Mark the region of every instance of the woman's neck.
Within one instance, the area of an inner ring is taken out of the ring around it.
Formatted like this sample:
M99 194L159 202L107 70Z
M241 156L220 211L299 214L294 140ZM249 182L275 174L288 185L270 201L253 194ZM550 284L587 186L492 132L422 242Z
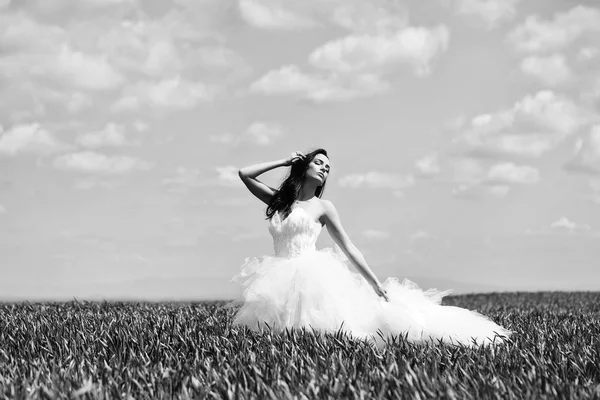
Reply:
M296 200L299 201L303 202L304 201L308 201L315 197L316 188L311 185L306 185L301 188L301 189L299 194Z

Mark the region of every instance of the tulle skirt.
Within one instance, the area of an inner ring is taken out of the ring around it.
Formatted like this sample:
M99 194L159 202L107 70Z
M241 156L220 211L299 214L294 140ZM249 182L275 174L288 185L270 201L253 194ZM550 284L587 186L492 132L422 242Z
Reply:
M388 278L383 284L388 294L389 302L377 295L370 284L358 273L350 270L345 256L329 248L306 252L299 256L289 258L273 256L253 257L246 259L239 274L231 280L240 284L241 295L228 306L241 306L234 317L233 325L244 325L254 330L271 329L278 331L287 328L304 328L327 332L336 332L341 329L354 338L367 339L380 345L391 336L402 336L413 342L419 342L432 340L468 346L502 343L511 332L495 323L480 313L457 307L441 305L441 299L451 291L422 290L414 283L406 279Z

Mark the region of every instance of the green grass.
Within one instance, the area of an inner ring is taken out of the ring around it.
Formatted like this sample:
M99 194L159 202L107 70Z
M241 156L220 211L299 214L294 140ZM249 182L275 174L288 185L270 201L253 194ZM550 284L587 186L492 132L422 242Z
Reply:
M478 310L515 332L510 342L501 348L468 348L429 343L416 345L400 340L381 351L341 334L316 335L306 331L254 333L242 328L230 328L233 310L220 308L221 303L125 303L121 302L15 303L0 304L0 396L4 398L208 398L298 398L319 399L324 398L489 399L600 398L600 293L518 293L448 296L443 303Z

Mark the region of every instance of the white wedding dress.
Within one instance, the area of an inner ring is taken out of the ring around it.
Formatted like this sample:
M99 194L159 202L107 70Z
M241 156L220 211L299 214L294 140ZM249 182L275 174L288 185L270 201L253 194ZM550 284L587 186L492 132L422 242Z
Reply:
M284 221L278 212L270 219L269 230L273 238L275 255L247 258L240 271L232 280L240 284L242 292L229 306L241 305L234 318L233 325L245 325L254 330L264 329L267 323L274 331L286 328L310 328L325 332L336 332L341 328L353 337L372 340L379 344L383 342L381 336L403 335L413 342L432 340L465 345L469 346L502 342L511 332L495 323L482 314L458 307L441 305L441 300L449 291L441 292L434 290L421 291L415 283L405 279L401 282L396 278L388 278L383 284L388 294L389 302L377 295L370 284L358 273L347 268L352 265L341 252L328 248L317 250L315 245L322 228L321 224L313 220L303 208L295 207Z

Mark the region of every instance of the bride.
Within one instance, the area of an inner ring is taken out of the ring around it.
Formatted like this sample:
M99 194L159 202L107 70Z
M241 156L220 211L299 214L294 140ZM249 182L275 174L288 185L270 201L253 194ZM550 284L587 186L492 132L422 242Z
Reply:
M241 305L234 318L233 325L244 325L254 330L261 330L267 326L275 330L303 327L324 332L335 332L342 329L355 338L370 339L382 344L382 337L401 335L414 342L433 340L469 346L501 343L512 333L477 312L457 307L441 305L441 299L450 291L422 290L413 282L392 277L381 283L369 267L361 253L353 244L343 227L337 210L332 201L321 199L330 171L330 161L325 149L317 149L305 155L300 152L293 153L289 158L245 167L239 170L239 176L251 193L267 205L266 216L269 221L268 228L273 238L274 254L260 257L249 257L233 280L241 286L242 294L228 306ZM256 179L264 172L283 166L291 166L289 174L277 190ZM341 252L330 248L317 250L315 244L324 225ZM359 273L349 270L350 263Z

